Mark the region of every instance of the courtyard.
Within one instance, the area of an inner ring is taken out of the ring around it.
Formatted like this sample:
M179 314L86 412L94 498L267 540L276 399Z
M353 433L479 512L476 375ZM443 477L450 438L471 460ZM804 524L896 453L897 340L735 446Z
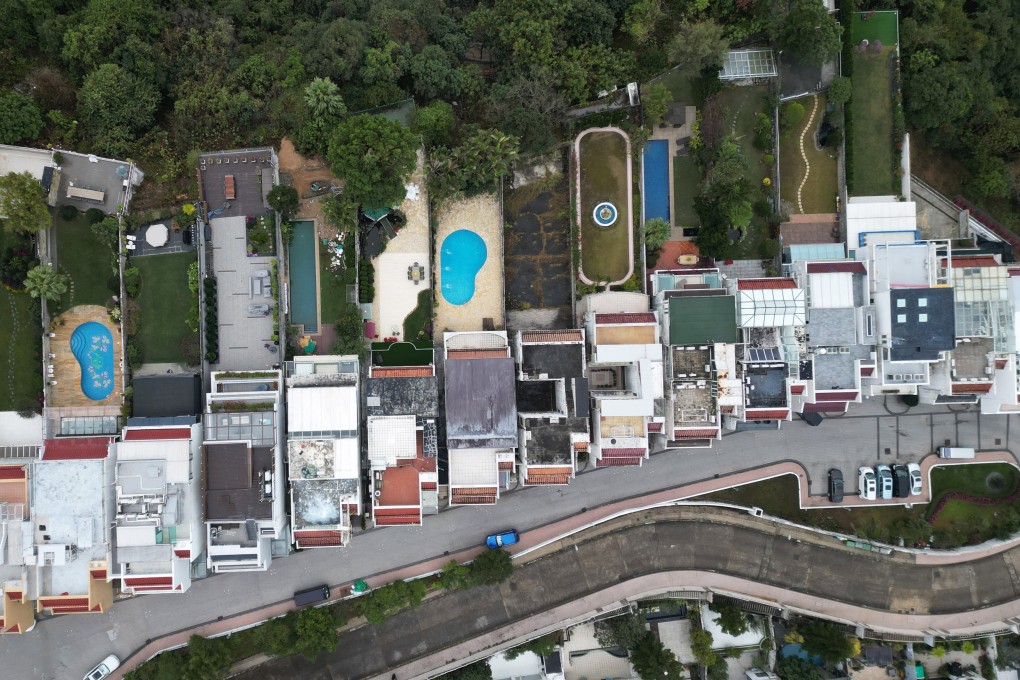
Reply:
M600 283L619 284L627 280L633 272L634 248L632 232L633 226L632 182L632 155L629 139L623 131L616 128L594 128L581 132L573 143L576 162L575 178L577 209L576 221L579 225L581 253L579 279L588 284Z

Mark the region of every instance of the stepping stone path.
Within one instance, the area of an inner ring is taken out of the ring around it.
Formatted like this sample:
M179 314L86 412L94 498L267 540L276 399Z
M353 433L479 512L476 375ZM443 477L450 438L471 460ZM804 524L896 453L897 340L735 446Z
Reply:
M810 164L804 149L804 138L808 130L812 129L812 124L818 108L818 102L817 95L812 95L812 108L809 117L802 130L799 139L799 147L800 153L805 165L805 174L797 190L797 201L799 213L805 213L802 202L802 191L807 181L810 174Z

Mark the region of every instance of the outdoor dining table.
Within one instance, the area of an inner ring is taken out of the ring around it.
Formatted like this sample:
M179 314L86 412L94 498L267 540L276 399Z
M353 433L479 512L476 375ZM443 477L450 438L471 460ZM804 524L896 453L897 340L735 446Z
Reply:
M157 247L164 246L168 240L168 230L165 224L153 224L146 230L145 239L150 246Z

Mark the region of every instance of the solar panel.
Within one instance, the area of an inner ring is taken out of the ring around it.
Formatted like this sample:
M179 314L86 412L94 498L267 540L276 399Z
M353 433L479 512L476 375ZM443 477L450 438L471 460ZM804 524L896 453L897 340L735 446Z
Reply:
M749 348L748 350L751 361L758 362L762 362L781 361L781 357L778 348Z

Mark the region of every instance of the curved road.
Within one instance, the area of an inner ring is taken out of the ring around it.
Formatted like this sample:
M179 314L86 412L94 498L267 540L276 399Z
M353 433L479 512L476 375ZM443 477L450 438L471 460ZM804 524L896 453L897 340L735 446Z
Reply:
M909 554L884 556L846 547L814 532L794 530L738 512L712 508L675 506L631 514L559 542L557 548L518 567L510 580L498 586L442 594L377 626L367 625L341 634L337 650L311 663L299 656L273 660L238 677L251 679L384 677L395 670L400 678L418 677L480 649L541 628L542 615L553 608L561 621L573 603L581 603L581 613L616 604L627 597L712 582L717 588L840 619L850 623L887 630L974 631L1001 628L1000 622L1018 612L1020 547L962 563L943 565L920 564Z
M1020 421L1016 415L983 417L973 412L952 412L945 408L915 407L905 414L893 414L876 400L856 405L851 415L827 419L822 427L809 427L800 422L784 423L782 431L746 432L726 437L711 449L657 453L640 468L606 468L581 474L566 487L536 487L505 494L496 506L457 508L426 519L424 527L389 528L357 533L350 547L342 550L309 550L276 560L267 572L222 575L195 582L184 595L150 595L117 601L108 615L66 616L40 622L29 634L0 636L0 658L4 659L4 676L43 680L78 678L109 652L127 658L149 641L204 623L288 601L295 590L321 583L344 584L478 546L484 534L511 526L527 532L624 499L640 499L669 489L670 498L681 498L695 492L684 486L793 458L805 467L811 495L825 494L825 470L835 465L843 468L850 494L855 492L856 465L917 461L946 440L974 448L1020 451Z

